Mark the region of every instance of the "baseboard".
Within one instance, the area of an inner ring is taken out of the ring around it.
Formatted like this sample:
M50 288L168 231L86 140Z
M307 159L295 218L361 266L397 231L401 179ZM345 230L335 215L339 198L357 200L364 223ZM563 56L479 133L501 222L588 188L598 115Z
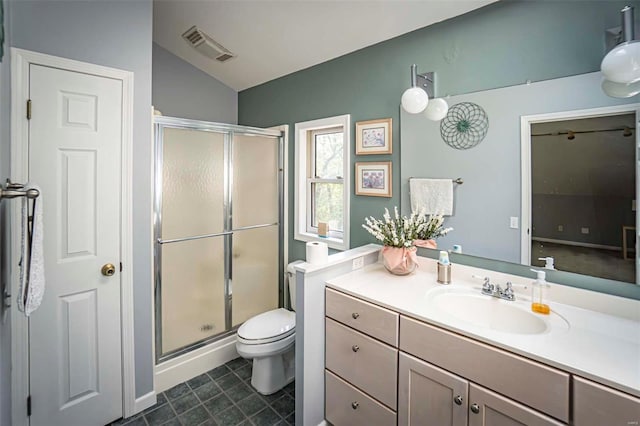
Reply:
M161 392L210 370L238 357L239 356L236 349L236 335L233 334L227 337L203 347L194 350L188 353L156 365L155 370L155 392Z
M155 391L152 391L140 397L135 399L134 410L134 415L156 404L157 400Z

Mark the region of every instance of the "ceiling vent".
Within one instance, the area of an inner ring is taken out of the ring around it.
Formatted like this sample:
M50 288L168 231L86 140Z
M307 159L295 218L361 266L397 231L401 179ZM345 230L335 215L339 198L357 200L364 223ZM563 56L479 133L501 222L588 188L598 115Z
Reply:
M192 47L205 56L218 61L223 62L235 57L235 55L217 42L211 37L195 26L194 26L181 35Z

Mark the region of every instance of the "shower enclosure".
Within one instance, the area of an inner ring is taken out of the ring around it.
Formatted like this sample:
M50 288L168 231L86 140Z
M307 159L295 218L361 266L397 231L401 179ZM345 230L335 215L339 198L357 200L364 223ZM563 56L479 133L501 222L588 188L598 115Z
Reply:
M154 219L155 259L156 362L177 356L231 334L245 321L254 315L282 306L284 301L283 230L283 140L281 132L262 129L166 117L155 117L155 215Z

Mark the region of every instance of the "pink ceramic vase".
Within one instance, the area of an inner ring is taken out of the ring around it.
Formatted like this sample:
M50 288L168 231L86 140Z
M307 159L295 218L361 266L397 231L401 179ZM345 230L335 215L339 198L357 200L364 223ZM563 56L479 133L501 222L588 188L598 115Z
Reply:
M416 251L417 253L417 248L412 246L407 248L403 247L398 247L384 246L381 251L381 254L385 268L394 275L405 275L414 271L418 265Z

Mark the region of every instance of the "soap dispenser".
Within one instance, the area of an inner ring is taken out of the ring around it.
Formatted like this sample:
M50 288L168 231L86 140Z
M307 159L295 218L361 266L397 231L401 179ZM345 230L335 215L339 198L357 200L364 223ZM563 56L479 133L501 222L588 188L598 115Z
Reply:
M544 314L550 314L550 308L547 302L547 295L546 295L549 285L546 281L546 275L545 271L542 271L531 269L531 271L536 272L537 276L536 280L532 282L532 296L531 307L532 311L537 313Z

